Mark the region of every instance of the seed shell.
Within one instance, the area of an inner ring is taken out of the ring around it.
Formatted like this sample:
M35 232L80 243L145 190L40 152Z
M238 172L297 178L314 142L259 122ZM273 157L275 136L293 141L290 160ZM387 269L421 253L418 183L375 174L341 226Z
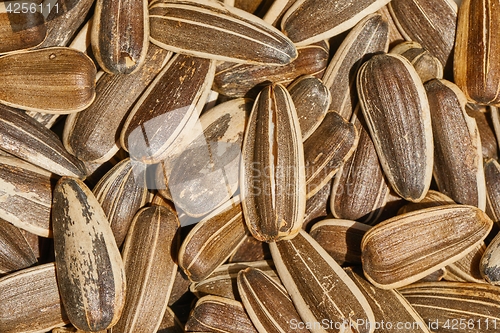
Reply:
M33 250L25 237L19 228L0 218L0 275L29 267L37 263L37 259Z
M392 49L390 53L400 54L409 60L417 72L419 76L424 83L432 79L443 79L443 66L440 61L426 50L419 44L412 41L399 44Z

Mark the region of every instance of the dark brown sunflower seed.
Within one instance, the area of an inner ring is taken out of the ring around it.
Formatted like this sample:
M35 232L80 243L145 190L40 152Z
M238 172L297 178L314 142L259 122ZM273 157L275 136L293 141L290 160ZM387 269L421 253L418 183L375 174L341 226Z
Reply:
M33 265L38 261L33 250L21 231L21 230L3 219L0 219L0 275L14 271L23 269Z
M125 275L123 262L105 214L96 198L83 182L69 177L63 177L57 183L53 196L52 217L57 278L59 288L64 307L72 324L81 330L92 331L104 330L114 325L119 319L123 309L125 298Z
M177 232L179 225L176 213L163 206L151 206L140 210L135 216L130 228L122 253L127 281L127 291L125 304L120 320L111 329L110 333L139 332L156 332L162 321L173 285L175 275L177 271L177 265L174 261L173 256L177 252L178 246Z
M330 181L321 188L316 194L309 198L306 202L306 212L304 217L304 221L302 227L305 231L310 230L311 225L316 221L325 217L328 216L329 211L328 210L329 202L332 186L332 182Z
M95 89L96 69L94 64L88 56L76 50L60 47L54 47L45 49L15 53L0 57L0 103L32 111L67 114L80 111L88 107L93 101L95 97Z
M208 95L213 79L215 68L215 61L197 58L178 54L173 57L144 92L128 116L121 132L120 143L123 148L130 153L131 158L149 164L156 164L166 157L167 149L178 136L181 131L186 131L194 126Z
M481 143L483 160L486 160L491 158L496 159L498 158L498 144L495 135L494 130L494 126L491 109L486 107L474 104L468 103L466 106L466 111L469 116L474 118L476 122L479 133Z
M278 30L257 17L239 9L218 2L206 0L188 1L154 0L149 5L151 41L158 45L174 52L183 53L212 59L244 63L285 65L297 58L297 51L293 43Z
M69 321L61 303L56 277L56 271L54 263L50 263L38 266L16 272L0 279L0 299L2 299L2 305L0 308L0 329L2 333L13 333L24 332L28 333L37 332L45 332L55 327L62 326L70 322Z
M419 76L424 83L432 79L443 79L443 66L439 60L435 57L431 55L429 51L425 50L421 45L416 42L411 41L399 44L392 49L391 53L399 54L403 56L409 60L417 72Z
M251 235L246 235L243 240L241 244L237 247L235 251L229 258L228 262L233 263L248 262L266 260L271 259L271 257L268 244L260 241L255 238Z
M305 191L306 186L304 164L304 152L298 119L292 99L286 89L278 84L265 88L258 96L251 114L243 143L241 168L240 173L240 189L242 197L242 204L245 221L252 235L258 239L267 242L295 236L302 225L305 209L306 198Z
M344 119L349 120L357 103L358 98L355 85L357 72L362 63L373 54L388 51L388 24L380 14L371 14L362 20L351 30L342 43L329 64L324 74L323 81L330 91L332 96L332 102L329 109L340 114Z
M420 210L397 216L372 227L365 235L362 242L362 261L366 278L376 286L385 289L398 288L412 283L442 267L454 262L463 257L485 239L492 227L493 223L484 212L473 206L457 205L444 205Z
M500 221L500 165L497 161L493 159L489 159L484 165L485 179L486 183L487 201L486 211L491 218L497 223Z
M433 174L440 191L458 203L476 206L485 211L486 203L486 189L483 165L481 142L475 119L467 115L465 108L466 101L465 97L458 87L449 81L435 79L427 82L425 86L431 111L432 127L435 148L434 155L434 167Z
M397 194L406 200L418 202L423 198L429 188L432 176L433 156L433 144L430 111L426 93L420 78L408 60L400 55L388 54L375 56L362 65L357 78L357 87L363 114L381 164L388 181Z

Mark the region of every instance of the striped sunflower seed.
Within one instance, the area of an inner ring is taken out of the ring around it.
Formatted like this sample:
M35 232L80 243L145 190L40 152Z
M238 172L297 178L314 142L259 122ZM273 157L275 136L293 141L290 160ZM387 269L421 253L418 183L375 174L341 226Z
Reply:
M364 235L362 243L362 258L363 268L366 278L377 287L384 289L398 288L410 284L439 269L462 258L485 239L492 227L493 223L484 212L473 206L457 205L447 205L424 209L397 216L381 223L372 228Z
M21 231L21 230L3 219L0 219L0 275L29 267L37 263L37 259L33 250Z
M302 227L305 230L310 230L311 225L317 221L328 216L329 212L327 208L329 203L332 186L332 182L330 181L321 188L316 194L309 198L306 202L306 210Z
M490 159L484 163L485 180L486 184L487 200L486 211L490 217L498 224L500 220L500 165L495 159Z
M91 39L93 54L101 68L107 72L115 74L129 74L139 70L142 65L144 65L149 42L149 33L148 0L122 0L118 1L98 0L95 7L92 26Z
M500 285L500 232L493 239L490 243L485 250L480 262L480 271L485 280L490 283L496 285Z
M420 202L416 203L409 203L405 205L399 209L398 214L399 215L427 208L441 206L445 205L456 204L452 199L445 195L437 191L433 190L429 190L424 198Z
M289 63L297 57L297 51L293 43L278 30L257 17L239 9L218 2L207 0L190 1L154 0L149 3L150 31L150 40L159 46L177 53L184 53L199 57L243 63L284 65Z
M398 195L407 200L417 202L423 198L430 186L432 176L433 156L433 144L431 120L428 100L421 80L415 70L407 59L399 55L391 54L376 55L362 65L357 78L357 88L364 117L387 180Z
M122 312L125 299L125 274L123 262L105 214L96 198L83 182L69 177L63 177L57 182L53 195L52 218L57 279L62 301L68 316L73 325L81 330L92 331L104 330L116 324Z
M483 256L486 249L484 242L481 242L476 248L469 252L467 255L453 263L446 266L446 271L445 280L450 281L465 282L482 283L486 283L481 274L480 267L481 259Z
M262 242L258 240L251 235L246 235L243 240L241 244L237 247L235 251L229 258L228 262L233 263L248 262L266 260L271 259L268 243Z
M486 160L490 158L497 159L498 157L498 144L495 135L491 109L474 104L468 103L466 106L466 111L469 116L474 118L476 122L478 130L481 143L483 160Z
M426 50L419 44L416 42L410 41L399 44L392 49L390 53L400 54L409 60L424 83L432 79L443 79L443 66L440 61Z
M94 64L88 56L76 50L60 47L53 47L44 49L14 53L0 57L0 103L32 111L66 114L80 111L88 107L93 101L95 97L95 91L96 69Z
M243 143L240 176L240 188L242 199L243 214L248 228L254 237L259 240L269 242L284 238L290 238L295 236L302 225L306 205L305 187L304 152L298 119L292 99L286 89L278 84L265 88L258 96L250 116Z

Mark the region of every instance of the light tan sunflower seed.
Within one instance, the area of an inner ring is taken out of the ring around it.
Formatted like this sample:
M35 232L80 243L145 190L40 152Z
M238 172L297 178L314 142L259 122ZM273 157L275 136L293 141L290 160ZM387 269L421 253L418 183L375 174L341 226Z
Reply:
M261 333L275 333L287 332L291 330L298 333L307 333L310 331L302 327L294 327L293 325L302 321L290 298L286 290L282 285L275 282L275 280L260 270L253 268L248 268L239 272L237 280L239 293L245 309L257 330Z
M348 34L336 52L329 64L324 74L323 81L330 91L332 96L332 102L329 109L340 114L344 119L349 120L357 103L358 98L355 85L357 72L362 63L373 54L388 51L388 25L386 20L379 14L371 14L360 21Z
M309 233L314 240L340 265L343 265L347 263L356 264L361 264L361 243L363 236L371 227L365 224L349 220L331 219L325 219L313 225Z
M101 178L92 191L96 198L99 202L110 224L116 242L119 248L123 244L131 223L137 211L146 204L149 195L146 178L146 170L140 165L134 165L128 157L117 164Z
M476 206L485 211L486 203L486 189L483 165L481 142L475 119L467 115L465 108L466 101L465 97L458 87L449 81L435 79L428 81L425 85L431 111L432 129L434 140L434 167L433 174L440 191L458 203Z
M51 173L14 157L6 157L2 156L0 159L0 195L2 199L0 202L0 217L18 227L43 237L50 237L52 234L50 223L50 216L52 200L52 183L53 181Z
M491 108L484 107L476 104L468 103L466 106L466 111L469 116L474 118L476 122L478 130L481 143L483 160L486 160L490 158L497 159L498 157L498 144L495 136L494 127Z
M335 323L341 323L344 329L352 328L357 332L374 333L374 326L366 328L358 324L362 322L376 322L372 310L366 299L355 284L342 269L315 240L304 231L300 231L296 237L290 240L283 240L270 244L271 253L280 279L290 295L295 306L303 321L309 324L311 333L322 332L342 332L337 328L329 326L325 327L320 324L325 317Z
M359 134L359 139L358 144L354 152L344 164L340 167L339 171L335 174L330 201L330 208L332 213L336 218L352 220L357 220L364 223L373 224L380 216L384 210L390 192L390 188L384 176L383 171L380 165L374 145L367 131L365 122L362 116L358 106L352 117L351 122L354 126Z
M42 265L15 272L0 279L0 299L2 299L2 305L0 308L0 331L3 333L13 333L24 332L28 333L45 332L55 327L62 326L70 322L62 306L56 278L56 272L54 262Z
M486 248L484 242L480 242L472 251L470 251L467 255L453 263L446 266L446 271L445 280L449 281L466 282L481 283L485 283L480 271L480 262Z
M256 96L263 86L271 82L286 85L301 75L312 75L321 78L328 62L329 54L329 46L327 42L322 41L317 43L297 48L298 55L297 59L288 64L283 66L267 65L237 64L230 62L224 62L218 65L214 81L214 90L224 95L231 97L252 97Z
M496 26L500 18L500 15L497 9L500 4L495 0L474 1L468 0L464 0L461 5L458 17L457 30L453 64L455 84L462 90L469 101L473 101L479 104L483 104L500 105L500 97L499 92L500 82L499 78L500 68L500 59L495 51L500 46L500 33Z
M178 54L172 58L143 93L128 116L122 129L120 137L120 143L123 148L130 153L131 158L149 164L156 164L166 157L167 149L177 137L181 131L186 131L193 127L206 100L212 83L215 69L215 61L197 58Z
M149 42L148 0L122 0L118 1L102 0L98 0L94 10L91 39L93 54L101 68L107 72L115 74L129 74L139 70L142 65L144 65Z
M500 233L498 233L488 245L485 250L480 262L480 272L484 279L491 284L496 285L500 285Z
M123 262L105 214L96 198L83 182L69 177L63 177L58 181L53 194L52 218L54 241L54 246L58 284L64 307L72 324L81 330L92 331L104 330L114 325L119 319L123 309L125 298L125 274Z
M180 225L176 213L163 206L151 206L138 211L132 222L122 253L127 281L127 291L124 309L120 319L111 329L110 333L118 333L133 332L140 333L157 332L165 313L177 270L177 266L173 258L178 249L179 243L177 236L177 231Z
M454 46L455 38L457 14L457 6L455 2L451 0L402 0L398 1L391 1L388 5L391 14L402 35L409 41L415 41L437 58L445 68L451 66L452 56L452 51Z
M375 322L371 323L363 323L364 326L375 325L378 323L379 327L376 331L380 333L387 332L392 332L394 328L392 325L398 325L395 323L404 323L404 332L419 332L432 333L425 322L404 297L396 290L384 290L373 286L363 277L363 272L359 267L353 268L350 267L343 269L359 288L366 298L374 313L375 318ZM382 321L388 325L381 325ZM407 323L412 323L407 327Z
M49 114L32 111L27 111L26 114L33 118L43 125L48 128L51 128L55 123L59 117L61 115L55 114Z
M171 57L171 53L151 44L146 58L145 65L134 74L120 75L103 74L97 82L96 91L96 98L90 107L78 113L68 116L64 127L63 142L66 148L73 154L83 161L92 161L103 162L108 160L120 149L118 139L124 119L142 93L160 71L162 67Z
M354 125L346 121L342 116L335 112L328 112L323 121L320 125L303 144L305 165L306 186L307 196L308 199L318 192L326 183L330 181L341 166L354 152L358 143L359 138L359 134Z
M6 106L0 105L0 131L2 134L0 137L0 149L60 176L74 176L82 178L86 177L86 171L83 163L67 152L57 135L22 111Z
M22 3L11 1L0 3L0 39L2 42L0 46L0 54L33 48L41 44L47 36L47 30L44 24L45 23L44 16L38 11L25 11L21 12L21 7L16 11L16 7ZM36 2L26 1L25 6L31 6L37 8Z
M247 232L243 218L241 204L238 196L228 201L199 222L189 233L184 240L179 251L179 265L191 281L200 282L206 278L218 267L224 263L244 239L244 237Z
M450 333L460 331L464 331L471 333L498 332L500 292L500 288L495 286L485 284L452 282L432 282L430 283L422 283L411 285L400 290L401 293L426 322L429 328L436 332ZM460 323L467 323L465 329L463 324L460 329Z
M407 200L417 202L423 198L429 188L432 177L433 155L433 144L430 111L426 93L420 78L408 60L400 55L388 54L384 55L376 55L362 65L357 78L357 88L364 117L387 180L398 195Z
M252 235L259 240L269 242L284 238L290 238L295 236L302 225L305 210L306 198L306 186L304 164L304 151L298 119L292 99L286 89L282 85L277 84L265 88L258 96L250 116L243 143L240 171L240 187L243 211L245 221Z
M353 2L346 0L333 1L321 0L297 0L284 15L281 22L282 31L298 46L305 45L329 38L337 35L351 28L367 15L376 11L388 3L390 0L365 0Z
M208 295L213 295L238 300L240 300L237 284L237 277L239 272L248 268L257 269L264 272L268 276L279 282L279 279L275 270L273 262L271 260L267 261L261 261L245 262L225 264L216 269L211 275L202 281L192 283L189 290L199 298Z
M281 32L259 18L244 11L224 4L220 2L205 0L191 1L155 0L149 3L150 27L151 41L156 44L173 52L189 54L195 56L213 59L243 63L284 65L289 63L297 57L297 50L291 41Z
M443 79L443 66L440 61L426 50L419 44L416 42L410 41L408 42L404 42L397 45L390 51L391 53L400 54L409 60L417 72L423 83L436 78Z
M446 205L419 210L394 217L379 224L369 230L362 239L362 261L366 278L376 286L383 289L399 288L414 282L442 267L461 259L485 239L492 227L493 223L484 212L473 206L457 205Z
M304 75L293 81L287 88L289 92L296 109L297 114L301 131L302 140L306 141L320 125L324 119L331 101L331 96L329 91L325 85L318 78L308 75Z
M88 107L93 101L95 97L95 89L96 69L94 64L90 58L81 52L69 48L56 47L38 50L15 53L0 57L0 103L32 111L66 114L80 111Z
M237 301L217 296L206 296L198 300L185 326L185 332L207 332L230 333L258 333L250 320L241 303Z
M8 273L26 268L33 265L38 261L33 250L28 242L19 228L0 218L0 274Z

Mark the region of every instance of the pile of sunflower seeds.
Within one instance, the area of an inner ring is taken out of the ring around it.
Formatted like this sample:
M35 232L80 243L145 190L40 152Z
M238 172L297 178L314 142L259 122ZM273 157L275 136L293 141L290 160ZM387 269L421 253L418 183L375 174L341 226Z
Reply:
M498 160L500 88L500 0L465 0L458 4L449 0L154 0L18 0L0 2L0 333L73 332L143 333L192 332L265 333L286 332L500 332L500 166Z

